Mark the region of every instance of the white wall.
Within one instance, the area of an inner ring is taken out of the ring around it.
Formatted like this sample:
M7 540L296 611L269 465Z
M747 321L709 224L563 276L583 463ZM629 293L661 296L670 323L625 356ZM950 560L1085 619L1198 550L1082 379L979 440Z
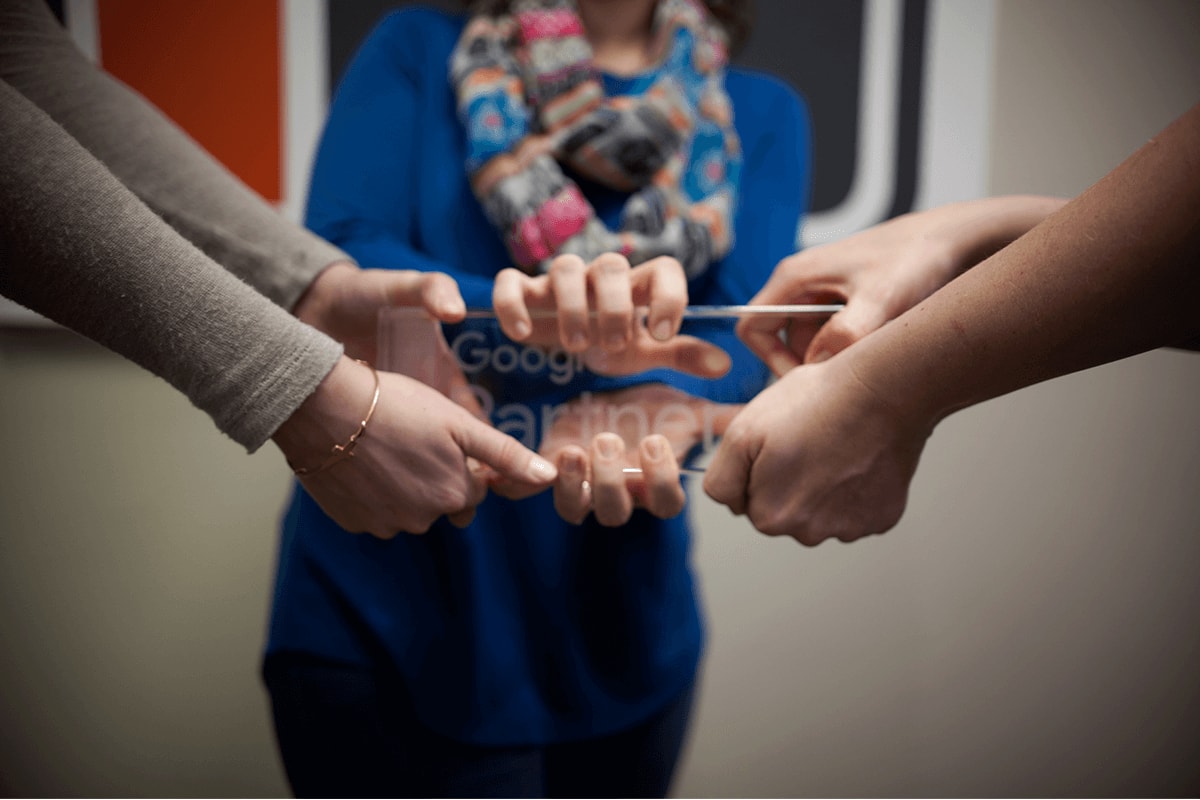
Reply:
M1200 654L1200 499L1199 355L1160 351L1033 388L959 414L946 422L929 443L904 521L883 538L810 550L763 537L710 502L699 502L696 560L709 604L711 646L697 723L678 789L684 796L1197 794ZM273 448L248 458L162 381L62 331L8 332L0 339L0 794L253 795L285 793L256 671L270 591L275 522L289 482ZM1200 4L1180 1L999 0L991 190L1074 194L1200 97Z

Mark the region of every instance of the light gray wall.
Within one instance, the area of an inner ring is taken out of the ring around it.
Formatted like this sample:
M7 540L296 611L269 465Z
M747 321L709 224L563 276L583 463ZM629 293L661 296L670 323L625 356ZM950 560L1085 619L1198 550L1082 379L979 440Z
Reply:
M961 413L944 423L929 443L904 521L883 538L810 550L761 536L708 501L698 503L697 565L707 598L712 638L698 718L678 789L684 796L1197 794L1200 654L1200 482L1200 355L1160 351L1039 386ZM274 525L289 483L273 448L248 458L166 385L127 363L62 332L1 333L0 342L0 794L256 795L285 793L256 672L275 550ZM1074 194L1096 179L1200 96L1200 3L1159 1L1001 0L998 11L991 190Z

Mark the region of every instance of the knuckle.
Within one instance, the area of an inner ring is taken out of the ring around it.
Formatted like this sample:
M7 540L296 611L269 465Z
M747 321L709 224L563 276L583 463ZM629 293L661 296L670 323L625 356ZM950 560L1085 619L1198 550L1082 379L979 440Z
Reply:
M729 493L726 486L718 482L714 476L714 469L711 465L702 480L702 488L705 494L717 502L727 505L729 504L727 498Z
M666 256L660 256L640 265L635 269L642 270L651 271L659 278L686 277L685 271L680 261L674 257Z
M824 541L826 537L819 536L809 531L802 531L792 535L792 538L801 545L808 548L814 548L818 546Z
M389 540L395 537L399 532L397 527L379 523L372 525L363 532L367 533L376 538L383 540Z
M786 257L778 265L777 272L791 279L797 279L805 277L810 273L816 271L820 263L818 256L819 248L813 248Z
M729 423L722 437L722 444L728 448L728 452L735 452L745 447L750 435L750 423L747 416L738 413Z
M628 312L633 306L623 303L620 308L610 308L597 312L598 323L607 335L619 335L626 340L630 338L631 333Z
M427 530L434 520L443 515L452 514L462 511L469 505L467 494L464 487L444 481L439 481L429 488L425 502L418 507L406 509L404 516L409 520L410 526L423 526L421 531Z
M507 268L498 274L493 286L493 301L498 304L503 303L507 305L513 305L519 302L525 277L512 268Z
M414 535L423 535L427 533L432 526L437 517L430 517L416 520L408 525L405 529L407 533Z
M625 276L632 270L629 261L623 256L616 253L605 253L595 259L590 266L590 272L601 278L611 278Z
M854 341L861 338L869 333L878 326L871 320L861 317L851 318L833 322L830 326L830 334Z
M804 543L804 539L809 532L804 520L781 509L776 508L765 511L758 509L751 509L750 518L756 529L765 534L772 537L790 536Z
M573 254L563 254L553 259L549 269L549 273L552 278L560 278L577 276L581 274L586 270L586 266L582 259L578 256Z
M788 528L775 519L760 519L752 514L750 518L755 528L765 535L772 537L784 536L789 534Z

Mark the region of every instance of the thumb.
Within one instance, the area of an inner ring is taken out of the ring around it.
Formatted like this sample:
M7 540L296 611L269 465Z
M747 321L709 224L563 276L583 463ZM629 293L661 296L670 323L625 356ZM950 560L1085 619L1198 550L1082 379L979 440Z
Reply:
M805 353L805 363L816 363L828 359L884 325L890 317L880 302L858 296L850 299L843 309L834 314L814 335Z
M665 364L679 371L705 378L715 379L723 376L730 370L732 363L731 357L723 348L699 338L684 336L673 339L672 346L668 345L671 361Z
M456 440L464 454L488 466L502 477L521 483L543 486L553 483L557 477L557 469L553 464L524 447L514 438L497 430L490 425L472 416L465 410L459 409L461 423L456 430Z
M431 316L442 321L453 322L460 320L467 310L457 284L449 275L439 272L421 272L410 270L383 271L380 279L384 281L384 296L389 306L400 307L418 306L424 308Z
M750 468L754 455L748 452L744 442L730 438L726 438L721 441L711 462L706 470L703 481L703 489L712 499L729 507L734 514L741 515L746 513L748 502L747 490Z

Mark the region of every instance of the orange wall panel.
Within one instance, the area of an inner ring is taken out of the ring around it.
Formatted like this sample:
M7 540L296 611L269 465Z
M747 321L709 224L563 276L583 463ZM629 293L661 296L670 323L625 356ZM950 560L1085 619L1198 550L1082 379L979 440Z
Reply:
M101 63L106 70L144 95L257 192L273 202L282 199L282 132L280 12L277 0L189 0L183 3L158 0L97 0Z

